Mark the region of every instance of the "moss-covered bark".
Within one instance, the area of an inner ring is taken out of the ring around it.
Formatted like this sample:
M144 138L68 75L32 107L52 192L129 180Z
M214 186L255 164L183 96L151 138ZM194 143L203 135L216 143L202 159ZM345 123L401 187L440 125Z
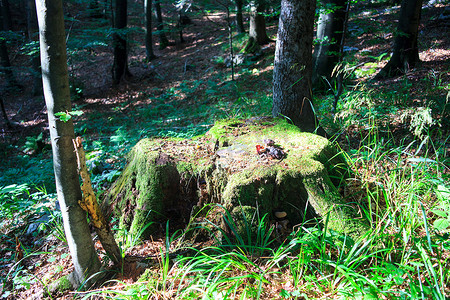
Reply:
M139 142L130 153L129 164L109 194L108 199L114 209L114 213L120 220L120 227L136 232L148 222L161 222L169 218L172 224L186 225L194 207L200 208L209 203L218 203L235 214L238 207L252 207L258 210L261 217L265 214L272 220L276 211L286 212L290 227L307 221L327 218L329 228L356 236L364 231L365 225L357 213L358 209L350 204L344 202L337 190L337 186L346 175L347 170L345 162L328 140L316 135L302 132L296 127L282 120L267 118L257 118L247 120L228 120L219 122L204 136L191 140L145 139ZM262 157L256 153L256 145L262 145L265 139L272 139L285 153L284 159L280 160Z

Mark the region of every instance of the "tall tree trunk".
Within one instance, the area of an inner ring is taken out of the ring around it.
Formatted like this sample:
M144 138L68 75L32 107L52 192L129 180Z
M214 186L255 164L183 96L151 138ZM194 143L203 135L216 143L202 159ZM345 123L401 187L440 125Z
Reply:
M272 113L274 117L284 117L291 121L303 131L314 132L318 127L318 123L312 105L311 79L312 69L312 53L313 31L316 1L314 0L282 0L275 54L273 77L273 108ZM319 133L324 134L323 129Z
M29 40L37 43L39 39L39 33L35 2L34 0L27 0L27 31ZM33 79L33 96L42 95L43 91L42 89L41 66L39 53L32 53L31 56L31 64Z
M19 86L15 78L10 61L9 56L7 45L5 40L1 38L0 39L0 55L1 67L1 71L4 72L8 87L8 88L13 89Z
M1 11L2 21L3 30L7 31L12 30L11 12L10 11L9 1L7 0L0 0Z
M91 0L89 3L88 9L89 11L89 16L92 18L101 18L103 17L102 10L100 7L99 1L97 0Z
M322 0L323 7L321 11L318 22L316 38L318 42L315 47L313 57L313 75L312 80L314 87L321 77L324 77L331 82L331 75L335 67L341 60L343 52L343 45L345 34L345 27L348 10L348 0Z
M37 0L36 4L40 33L40 45L44 93L48 114L50 134L52 147L54 168L58 198L61 209L66 237L69 247L74 267L74 272L71 277L72 284L77 287L88 278L99 271L101 265L95 250L85 213L77 202L82 199L73 144L74 130L72 120L65 122L59 121L54 113L71 111L69 84L62 4L62 0Z
M7 27L5 27L5 23L1 21L0 26L0 66L1 64L0 70L5 73L5 78L7 82L8 88L12 89L19 88L19 85L14 75L9 57L8 49L7 47L6 38L2 37L2 36L5 32L6 31L11 30Z
M189 18L187 14L183 13L183 7L182 7L178 9L178 19L176 27L177 27L179 35L180 43L185 43L185 41L183 35L183 29L188 25L192 24L192 22L190 18Z
M243 21L243 0L235 0L236 12L236 18L237 32L240 33L245 33L245 29Z
M3 98L1 94L0 95L0 107L2 112L3 118L4 118L8 128L12 127L11 126L11 122L9 120L4 104Z
M129 75L127 60L127 43L126 36L124 32L127 26L127 0L116 0L115 11L115 19L114 26L116 31L113 35L114 54L113 75L113 84L119 84L125 76Z
M393 54L388 63L377 75L376 78L382 78L395 76L403 74L412 68L419 62L418 45L418 29L420 21L422 2L422 0L403 0L401 6L399 21L396 35L393 50Z
M157 29L159 37L159 43L160 41L159 48L161 49L165 49L169 44L169 42L165 34L164 29L162 14L161 6L160 4L160 0L156 0L154 4L157 23Z
M250 20L249 33L249 37L251 38L253 37L259 45L263 45L268 43L271 41L267 35L266 28L264 13L265 11L265 0L254 0L251 4Z
M144 0L145 22L145 26L146 32L145 36L146 56L149 61L155 58L157 58L156 57L153 51L152 27L152 0Z

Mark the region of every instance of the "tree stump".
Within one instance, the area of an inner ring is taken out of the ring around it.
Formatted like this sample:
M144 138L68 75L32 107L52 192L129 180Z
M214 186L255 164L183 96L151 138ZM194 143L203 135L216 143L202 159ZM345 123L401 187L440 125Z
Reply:
M245 211L257 211L260 216L267 214L268 219L273 220L281 216L290 227L307 222L327 222L327 228L354 236L359 236L366 230L366 222L359 214L356 205L344 201L336 189L347 175L348 170L345 161L332 144L326 139L314 134L302 132L297 127L279 119L260 117L246 120L226 120L218 122L205 135L191 140L154 138L141 140L130 153L128 166L107 195L107 202L113 213L119 219L120 227L132 233L136 233L151 221L155 224L169 220L171 224L186 225L194 212L211 203L216 203L227 209L231 216L237 218ZM282 155L277 157L269 154L270 147L278 149ZM144 238L154 230L156 226L148 226L144 233Z

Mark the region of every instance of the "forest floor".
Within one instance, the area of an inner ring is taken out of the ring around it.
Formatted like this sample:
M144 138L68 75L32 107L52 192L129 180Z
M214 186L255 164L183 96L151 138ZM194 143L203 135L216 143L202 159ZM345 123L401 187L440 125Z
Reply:
M112 48L106 47L88 48L84 50L78 49L69 62L72 85L79 88L81 95L72 97L76 107L82 108L85 113L98 112L109 114L128 114L137 108L151 105L155 98L167 97L167 93L178 93L175 106L187 106L195 105L204 100L205 95L214 94L210 85L225 85L225 89L233 89L229 85L231 70L225 67L223 61L229 54L227 23L223 13L208 14L207 16L197 13L192 18L193 24L187 26L184 30L185 43L179 43L177 32L170 32L168 36L172 45L160 50L158 37L154 36L154 51L157 57L150 62L146 61L142 34L133 33L129 56L129 66L132 76L119 85L112 86ZM371 75L379 71L386 63L391 50L398 6L389 8L383 7L375 8L366 7L353 8L354 19L349 22L348 28L349 32L345 45L352 57L364 71ZM450 41L443 33L448 31L448 17L444 18L445 4L436 4L423 10L419 36L419 44L421 64L405 76L413 83L412 93L417 96L418 102L424 102L423 86L425 77L435 76L434 80L444 84L449 81ZM23 145L25 137L36 135L43 131L47 125L45 102L41 96L32 97L32 77L27 66L29 57L13 51L12 64L17 66L17 74L22 90L7 94L4 100L8 119L15 124L11 129L7 127L4 118L0 118L0 142L16 146ZM262 59L251 65L252 70L259 71L250 77L244 75L241 69L249 69L248 65L236 66L236 81L232 83L246 94L263 89L269 96L271 92L271 74L275 42L264 46L262 51L265 55ZM356 83L366 82L373 87L381 89L395 89L397 84L406 77L399 77L377 82L370 79L374 76L361 76ZM275 40L277 23L272 20L267 27L269 36ZM235 48L245 44L245 36L236 36ZM69 24L74 32L80 24ZM78 7L70 7L74 16ZM136 18L131 18L130 23L137 22ZM189 89L189 93L182 92Z
M253 115L248 110L270 116L271 86L275 41L263 47L263 57L255 62L236 66L235 81L231 80L231 71L224 63L229 51L224 13L212 13L205 15L198 13L192 16L192 24L184 29L185 43L178 43L176 33L169 33L169 39L174 43L163 50L159 49L158 37L154 36L156 59L146 62L142 36L134 32L129 55L130 77L117 86L112 85L112 50L108 46L79 49L73 52L69 63L72 85L79 88L79 97L73 97L74 108L85 113L75 121L76 133L84 137L88 149L103 149L100 157L115 167L123 166L124 155L139 138L156 135L187 137L205 132L218 118ZM398 6L359 6L353 9L348 27L349 35L346 42L354 69L361 75L348 81L348 87L366 85L377 91L396 93L408 91L408 101L420 107L434 101L448 102L450 76L449 5L435 4L424 8L420 27L419 42L421 64L404 76L377 82L371 79L385 64L391 50ZM14 49L11 56L12 65L17 66L16 75L23 89L18 92L11 92L4 97L8 118L14 124L9 128L2 115L0 119L1 186L16 183L32 183L38 186L46 185L49 193L53 193L50 152L35 153L43 149L36 146L39 134L43 132L44 150L48 148L48 141L46 107L42 96L31 97L32 78L27 67L29 59ZM57 237L24 236L22 243L27 254L34 253L22 265L30 272L14 284L19 287L8 297L16 299L41 299L45 292L43 283L69 273L71 269L71 261L67 248ZM7 277L14 265L15 243L12 237L26 232L27 216L21 222L5 221L1 230L0 277ZM165 242L161 236L147 242L127 250L126 255L155 257L155 265ZM137 269L131 262L112 288L119 290L137 279ZM398 112L388 122L399 133L396 138L401 139L411 133ZM326 121L335 117L330 106L320 107L319 117ZM442 142L448 144L449 120L441 120L438 112L433 118L440 121L445 133ZM268 22L268 32L274 40L276 35L276 21ZM87 23L79 22L70 24L74 35ZM242 48L246 36L236 36L235 47ZM72 292L56 295L60 299L72 299L77 293ZM351 136L357 128L349 126L340 136ZM79 14L79 7L66 7L73 17ZM137 11L137 2L133 1L131 11ZM26 163L39 165L38 169L31 169ZM137 23L138 17L130 17L130 23ZM326 98L331 91L317 93ZM105 180L99 185L106 187L111 183ZM100 252L101 246L97 240L96 247ZM334 133L332 125L327 129ZM272 295L280 295L278 290Z

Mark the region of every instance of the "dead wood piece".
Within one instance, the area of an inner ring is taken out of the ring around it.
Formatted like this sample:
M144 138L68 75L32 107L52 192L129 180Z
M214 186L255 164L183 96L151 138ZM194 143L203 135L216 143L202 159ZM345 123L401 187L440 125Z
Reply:
M78 203L82 209L89 213L90 217L100 241L104 249L115 265L122 266L123 260L120 250L116 242L113 234L108 223L105 218L98 203L94 192L91 183L89 172L86 165L86 159L81 137L77 137L73 142L77 158L78 172L82 180L81 191L82 189L83 198Z

